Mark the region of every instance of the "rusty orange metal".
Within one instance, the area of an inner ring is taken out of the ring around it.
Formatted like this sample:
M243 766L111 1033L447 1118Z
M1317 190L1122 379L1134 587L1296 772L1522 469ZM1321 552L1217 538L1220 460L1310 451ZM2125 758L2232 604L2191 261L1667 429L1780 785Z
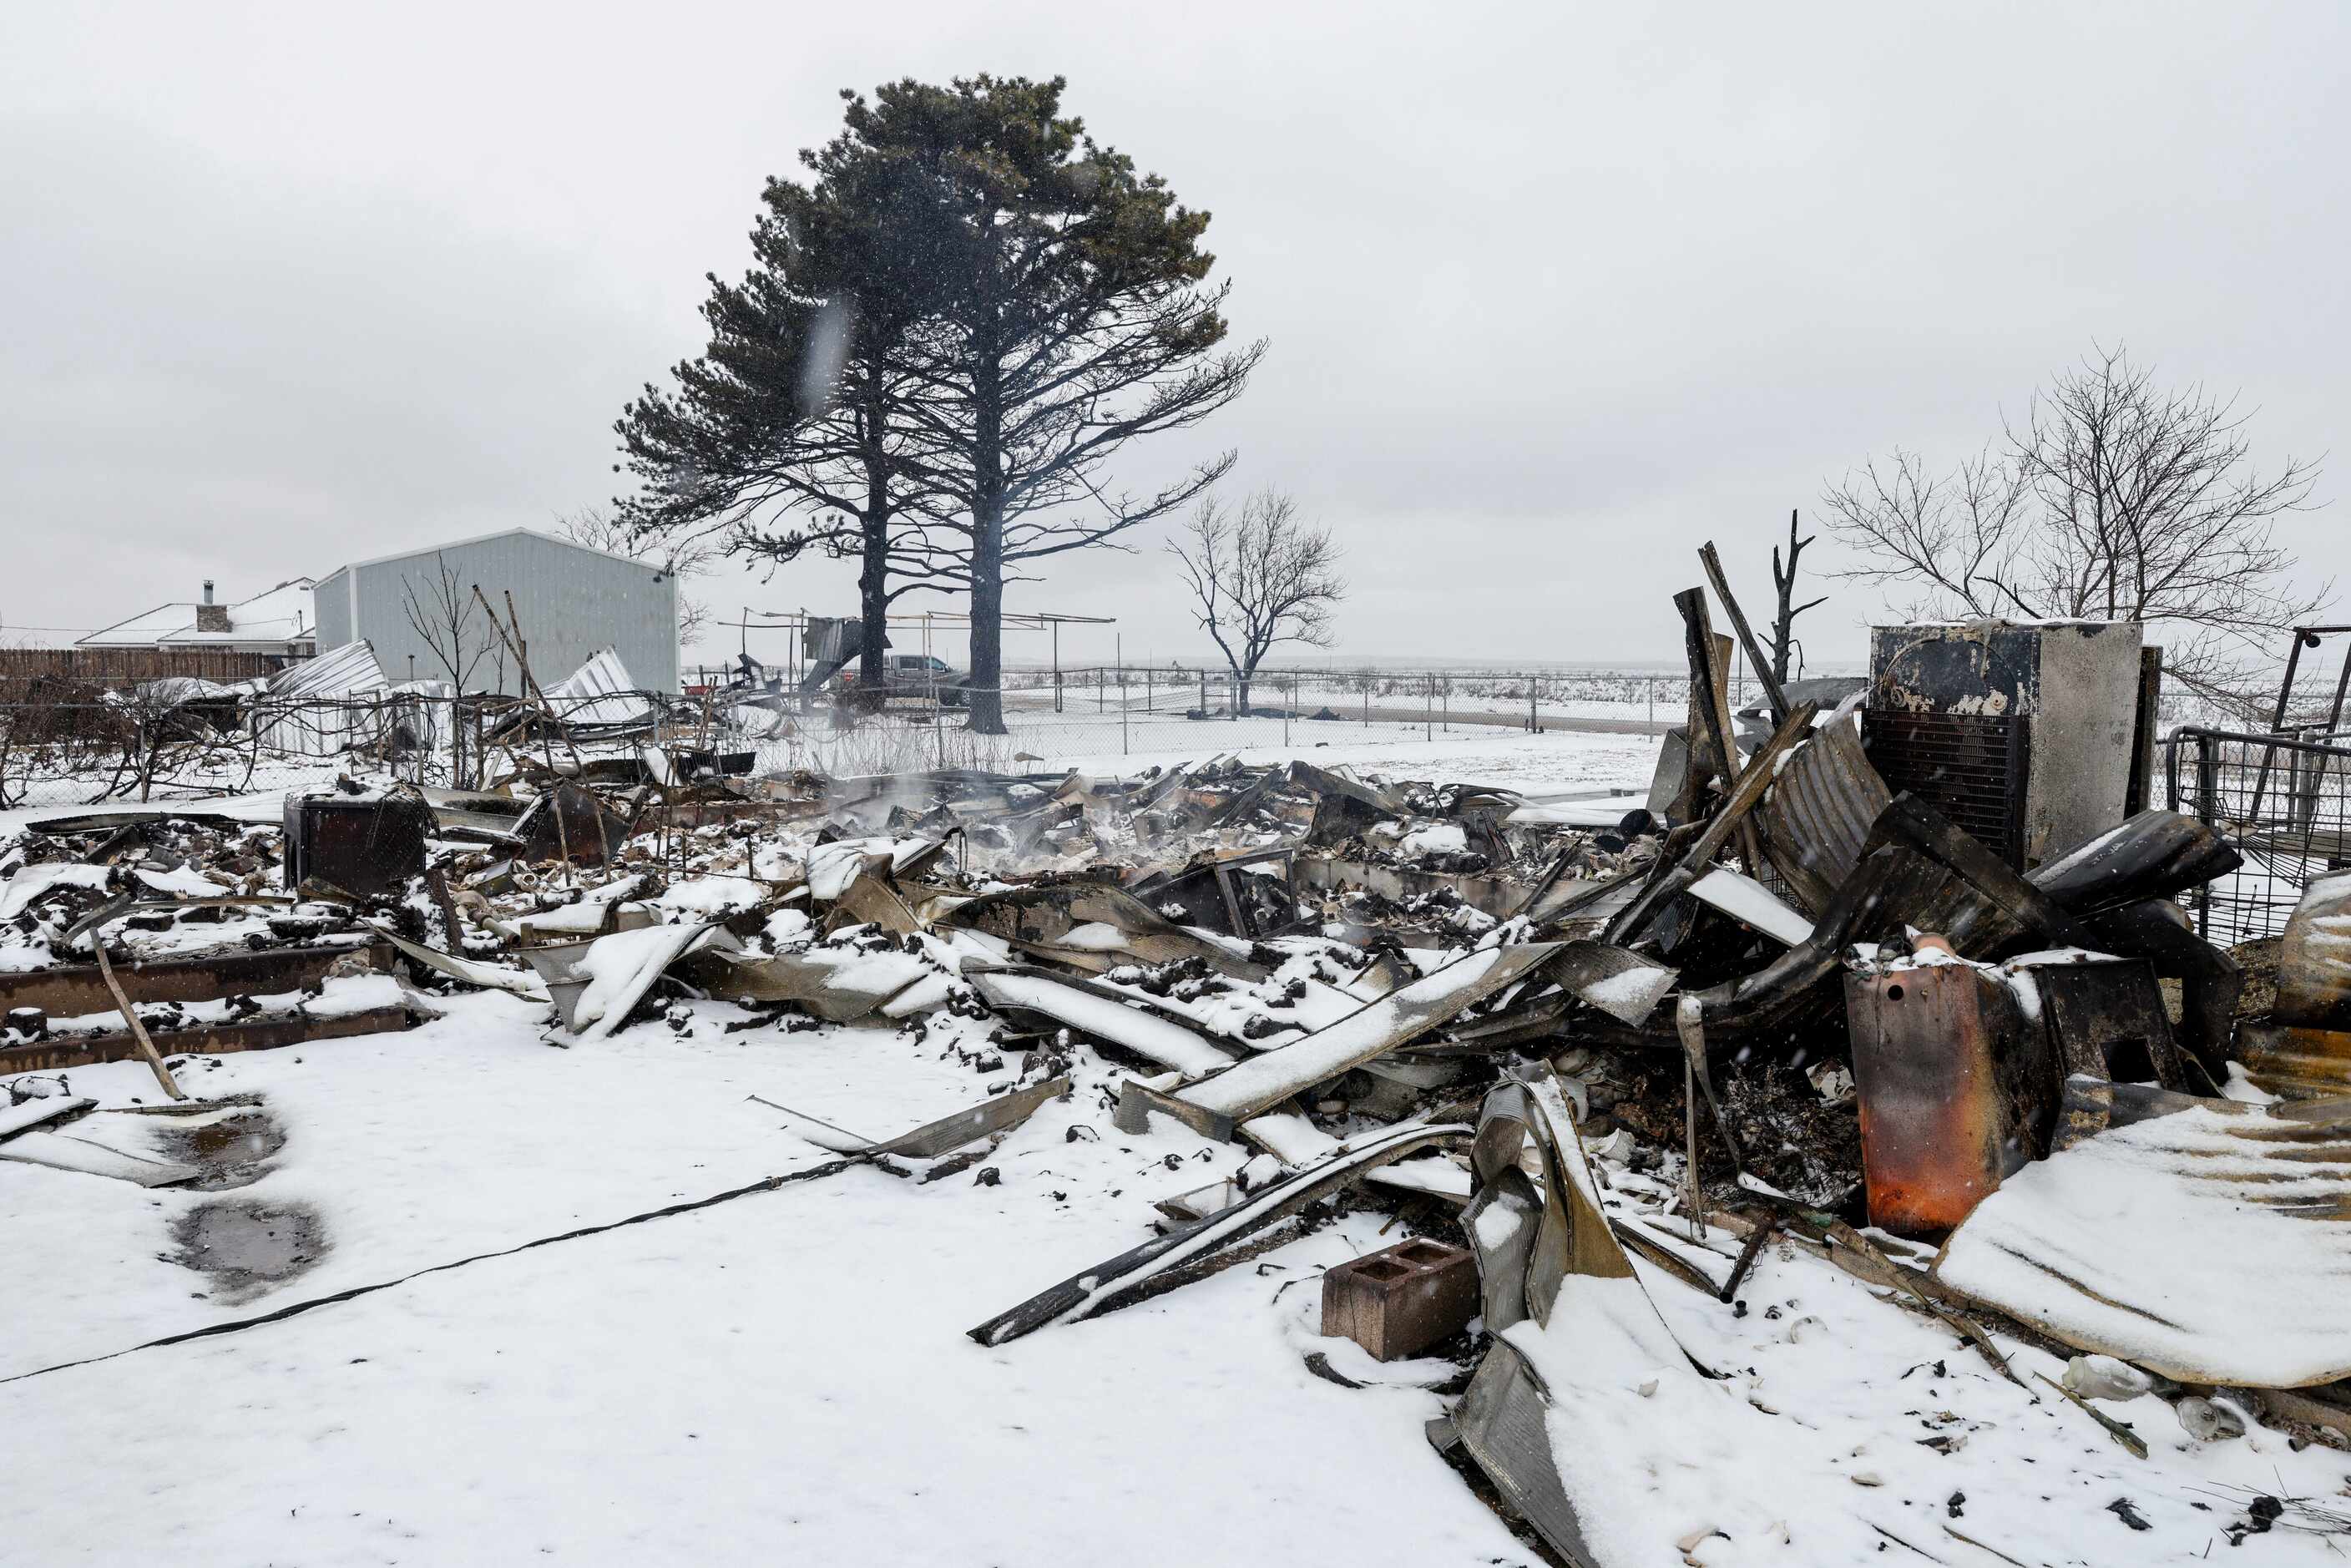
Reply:
M1848 1025L1859 1106L1868 1216L1872 1223L1899 1236L1932 1235L1953 1228L1998 1186L2010 1161L2011 1119L2001 1090L2001 1060L2018 1023L2008 991L1971 964L1948 963L1849 973L1845 981Z

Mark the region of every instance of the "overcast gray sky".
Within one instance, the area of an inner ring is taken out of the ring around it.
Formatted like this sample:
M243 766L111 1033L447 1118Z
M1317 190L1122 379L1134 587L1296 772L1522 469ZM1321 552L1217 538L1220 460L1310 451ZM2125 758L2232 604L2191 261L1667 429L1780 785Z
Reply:
M2051 368L2118 338L2170 376L2241 391L2269 460L2337 451L2351 387L2344 296L2346 10L2335 4L2158 5L14 5L0 26L0 494L11 550L0 598L6 626L97 627L217 579L232 597L391 549L550 518L613 493L611 421L640 383L696 351L704 273L739 274L760 183L838 125L837 89L980 71L1070 78L1067 108L1207 210L1237 332L1273 345L1251 392L1194 442L1134 454L1137 484L1209 449L1238 447L1238 485L1281 484L1345 537L1355 591L1339 619L1346 652L1464 659L1652 660L1679 649L1668 593L1700 580L1691 550L1715 537L1745 593L1764 595L1768 543L1830 474L1899 443L1949 457L1982 440ZM1012 607L1120 614L1128 656L1200 657L1154 538L1142 553L1071 559ZM729 605L848 607L848 572L815 566L763 583L730 569L701 591ZM1844 586L1810 623L1816 658L1859 659L1874 597ZM2351 577L2339 507L2291 525L2307 575Z

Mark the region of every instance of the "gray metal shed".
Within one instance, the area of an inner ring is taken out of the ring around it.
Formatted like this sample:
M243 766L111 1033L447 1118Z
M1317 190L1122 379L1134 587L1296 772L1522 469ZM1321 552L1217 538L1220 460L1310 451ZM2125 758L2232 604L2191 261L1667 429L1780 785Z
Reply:
M363 639L371 644L383 672L394 682L408 680L413 654L415 678L449 678L442 660L412 625L405 604L409 590L429 603L444 563L464 590L475 584L501 614L511 591L535 677L551 688L601 648L614 648L638 687L663 692L678 690L677 590L674 577L658 567L517 527L510 530L348 564L318 580L314 589L319 647L324 649ZM475 668L469 688L520 693L520 682L512 662L493 653ZM470 638L497 641L476 606Z

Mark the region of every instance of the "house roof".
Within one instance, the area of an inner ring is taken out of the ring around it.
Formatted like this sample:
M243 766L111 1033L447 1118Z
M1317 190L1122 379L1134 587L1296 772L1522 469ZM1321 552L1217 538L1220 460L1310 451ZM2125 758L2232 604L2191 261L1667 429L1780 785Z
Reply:
M190 624L183 630L169 633L162 640L172 643L216 643L257 641L295 641L314 639L316 625L311 580L298 577L229 607L230 630L225 632L205 632Z
M603 550L532 528L517 527L396 552L356 561L346 562L317 580L322 582L343 572L434 555L437 553L519 535L640 568L661 576L665 569L655 562Z
M151 644L173 629L193 626L197 606L191 602L164 604L78 639L76 646L130 644L141 645Z
M78 640L77 646L226 645L255 643L287 643L314 640L316 622L309 579L297 578L227 607L230 630L223 633L197 630L198 605L193 602L173 602L162 605Z

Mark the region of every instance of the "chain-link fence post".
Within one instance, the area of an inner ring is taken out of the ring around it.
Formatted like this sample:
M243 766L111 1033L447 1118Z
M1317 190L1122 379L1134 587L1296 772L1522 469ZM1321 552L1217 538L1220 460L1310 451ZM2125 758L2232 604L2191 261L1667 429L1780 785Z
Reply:
M1288 681L1288 690L1283 705L1283 724L1282 737L1285 749L1289 747L1290 738L1290 716L1296 702L1297 681L1294 676Z
M1122 724L1122 755L1129 755L1129 706L1127 687L1127 674L1122 663L1120 673Z
M1436 677L1432 674L1426 677L1426 695L1424 706L1425 739L1433 741L1434 732L1434 716Z

